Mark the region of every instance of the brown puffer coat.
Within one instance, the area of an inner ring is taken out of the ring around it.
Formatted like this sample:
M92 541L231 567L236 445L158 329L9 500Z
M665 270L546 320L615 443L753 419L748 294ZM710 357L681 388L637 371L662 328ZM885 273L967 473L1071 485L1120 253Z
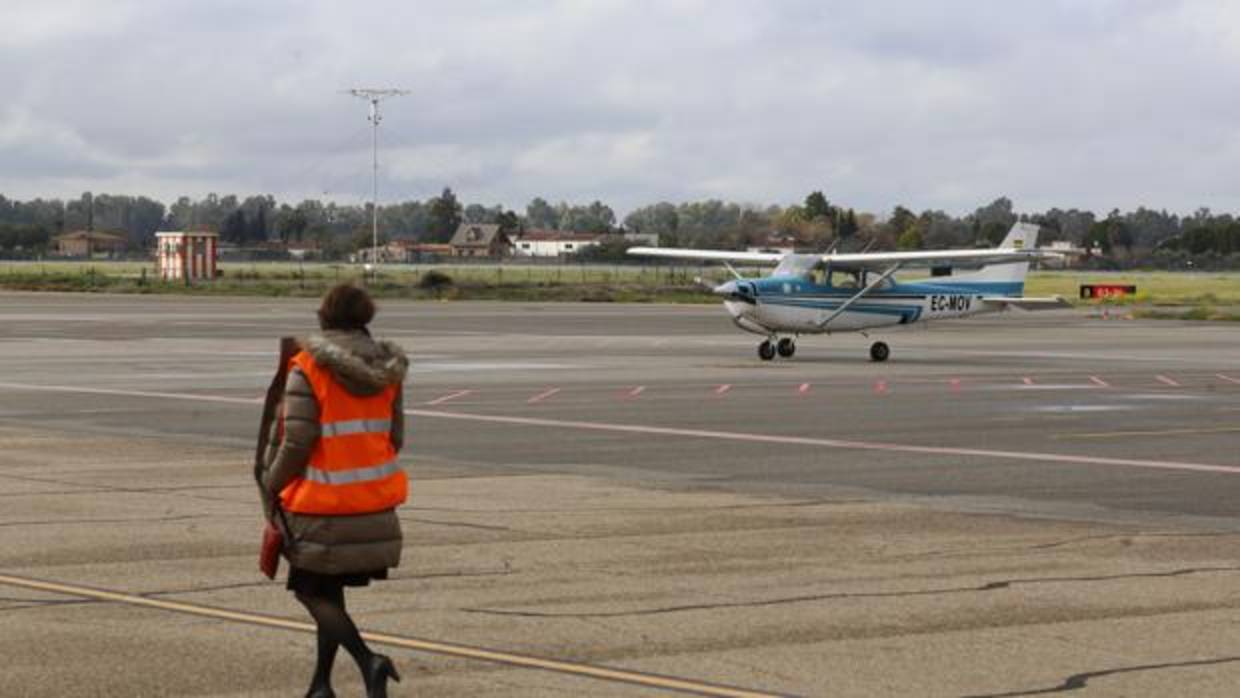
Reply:
M293 566L325 574L360 573L398 566L401 557L402 535L395 509L363 515L325 516L285 512L289 530L284 553ZM407 372L408 360L404 352L393 343L373 340L366 332L327 331L321 335L297 342L349 392L361 396L374 395L389 385L402 382ZM289 373L283 399L284 427L283 440L277 440L278 419L273 423L261 478L265 500L274 499L290 480L303 475L315 443L320 437L319 406L308 381L299 369L294 366ZM394 401L390 435L394 447L399 453L404 441L403 398L398 388Z

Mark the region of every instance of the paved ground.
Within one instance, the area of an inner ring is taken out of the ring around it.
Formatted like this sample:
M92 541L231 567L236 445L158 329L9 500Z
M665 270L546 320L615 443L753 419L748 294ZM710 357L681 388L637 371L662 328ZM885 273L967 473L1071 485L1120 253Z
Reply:
M399 637L390 651L407 676L397 695L649 695L654 688L406 649L414 641L442 641L775 693L803 695L1034 695L1082 690L1100 695L1233 695L1240 670L1236 480L1240 471L1240 326L1095 319L1073 312L995 316L886 335L894 358L871 365L861 336L806 338L795 360L764 365L715 307L389 303L383 305L375 331L405 344L416 362L407 393L414 495L406 509L407 561L392 581L352 595L351 606L365 628ZM278 584L262 581L252 567L259 523L248 468L259 394L272 369L275 336L309 330L312 302L0 293L0 574L300 620L302 612ZM310 672L312 639L306 634L0 583L1 695L299 695ZM336 681L341 695L358 695L357 676L342 663Z

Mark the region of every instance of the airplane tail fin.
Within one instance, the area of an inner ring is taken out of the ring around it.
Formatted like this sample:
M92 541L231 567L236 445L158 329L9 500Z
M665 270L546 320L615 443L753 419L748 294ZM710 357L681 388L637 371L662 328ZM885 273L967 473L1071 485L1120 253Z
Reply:
M1024 284L1029 266L1028 261L986 265L977 271L955 275L953 281L982 284L987 292L1005 296L1021 296L1024 291ZM1016 222L999 245L999 249L1033 249L1036 245L1039 228L1036 224Z

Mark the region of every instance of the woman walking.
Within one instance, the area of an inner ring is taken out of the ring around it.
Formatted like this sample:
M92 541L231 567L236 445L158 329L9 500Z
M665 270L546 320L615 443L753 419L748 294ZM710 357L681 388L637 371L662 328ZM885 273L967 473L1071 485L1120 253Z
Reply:
M290 563L287 586L310 613L317 626L317 662L307 698L334 698L330 675L338 647L343 646L359 666L369 698L386 697L387 679L401 680L390 658L370 651L345 608L344 586L367 586L371 580L383 580L400 561L402 536L395 508L407 498L407 478L396 457L403 444L402 382L408 367L407 357L397 345L373 339L366 328L375 314L375 305L365 290L344 283L328 291L318 312L321 335L298 341L299 350L291 359L279 417L274 421L261 479L269 516L275 515L274 505L282 509L285 541L283 553Z

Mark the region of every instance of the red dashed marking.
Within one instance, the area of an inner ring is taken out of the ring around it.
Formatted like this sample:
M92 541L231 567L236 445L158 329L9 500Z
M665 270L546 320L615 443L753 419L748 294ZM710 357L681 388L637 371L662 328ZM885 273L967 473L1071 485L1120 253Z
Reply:
M1029 386L1035 385L1034 380L1030 377L1027 376L1023 378L1023 384Z
M881 395L888 393L888 385L887 381L883 380L877 380L874 384L874 393Z
M636 398L642 394L645 390L645 386L636 386L624 394L624 397L628 399L632 399Z
M526 404L536 404L551 397L560 392L561 388L550 388L529 398Z
M1182 387L1180 383L1164 375L1160 374L1155 376L1155 379L1160 382L1171 387Z
M1224 374L1218 373L1220 374L1216 374L1216 377L1223 381L1235 384L1240 384L1240 379L1235 378Z
M802 383L798 388L798 393L803 395L808 393L811 387L810 383Z
M1109 383L1103 379L1097 376L1090 376L1090 381L1097 386L1106 388L1111 387Z
M953 378L949 380L949 386L951 391L955 393L960 392L962 385L961 379L957 378Z
M439 405L463 397L472 393L472 390L462 390L444 395L425 403L427 405Z
M717 387L714 391L714 395L719 396L723 396L731 390L732 386L729 384L722 384Z

